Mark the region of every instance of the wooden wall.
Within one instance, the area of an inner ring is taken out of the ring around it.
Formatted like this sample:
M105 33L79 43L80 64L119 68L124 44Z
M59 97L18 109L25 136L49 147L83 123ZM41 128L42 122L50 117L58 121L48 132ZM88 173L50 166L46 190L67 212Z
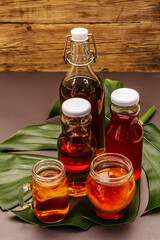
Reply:
M89 29L89 33L93 33L97 44L98 54L98 59L94 69L97 71L134 71L155 72L160 70L160 0L65 0L0 0L0 71L65 71L69 68L64 63L62 58L65 39L72 28L82 26Z

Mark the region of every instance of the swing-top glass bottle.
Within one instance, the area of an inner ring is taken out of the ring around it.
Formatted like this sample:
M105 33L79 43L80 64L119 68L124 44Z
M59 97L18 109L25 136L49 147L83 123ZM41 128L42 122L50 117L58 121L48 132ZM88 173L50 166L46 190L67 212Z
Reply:
M64 51L64 59L67 64L68 61L71 65L70 71L66 75L61 84L59 94L60 92L60 104L62 105L63 102L69 98L78 97L86 99L91 103L92 124L91 128L93 133L96 138L97 142L97 155L104 152L104 141L105 121L104 90L102 82L98 76L94 73L91 67L91 62L95 60L97 56L97 52L95 43L94 38L92 34L88 34L88 30L84 28L76 28L71 30L71 35L67 35ZM90 50L90 43L89 38L92 38L94 48L94 52ZM70 51L66 53L67 43L69 38L71 38L70 43Z

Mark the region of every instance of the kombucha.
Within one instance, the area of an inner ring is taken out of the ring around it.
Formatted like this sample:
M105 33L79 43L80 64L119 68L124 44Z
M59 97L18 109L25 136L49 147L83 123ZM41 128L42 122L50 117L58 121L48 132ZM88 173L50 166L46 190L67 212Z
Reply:
M121 217L126 211L127 207L130 203L132 200L135 193L136 185L135 186L135 181L133 175L132 175L130 179L121 183L118 182L118 178L125 176L127 173L127 169L126 169L122 167L118 166L116 167L110 167L99 170L97 170L97 173L99 177L99 181L97 178L96 180L92 178L91 174L89 174L87 181L87 190L88 196L90 200L97 215L105 219L117 219ZM101 182L101 178L105 178L106 176L106 182ZM114 179L114 183L112 183L113 178ZM116 180L117 178L117 182L116 184Z
M38 219L43 222L48 223L58 222L59 221L66 217L67 214L69 210L68 191L68 190L67 177L63 178L61 182L56 185L54 185L49 182L44 183L35 181L33 178L31 183L32 187L33 203L34 212ZM54 169L45 169L38 173L37 174L42 177L49 178L57 176L59 173L59 171Z

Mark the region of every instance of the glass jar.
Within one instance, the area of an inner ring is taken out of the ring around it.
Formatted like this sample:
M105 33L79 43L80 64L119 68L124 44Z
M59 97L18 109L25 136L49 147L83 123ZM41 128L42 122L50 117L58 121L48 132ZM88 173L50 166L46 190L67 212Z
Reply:
M69 211L68 185L65 168L62 162L54 159L45 159L38 162L33 166L32 171L32 179L30 183L24 184L21 188L19 192L19 203L21 207L25 209L28 208L33 208L35 214L38 219L43 222L48 223L53 223L58 222L64 219L67 215ZM32 194L33 202L27 203L24 200L25 192L30 191L28 190L32 190Z
M87 100L80 98L73 98L65 101L62 105L62 114L61 118L62 122L62 132L59 137L58 142L58 156L60 161L62 161L66 169L69 186L69 195L71 196L78 197L86 195L86 187L85 185L89 170L90 163L95 156L96 152L96 142L95 138L92 134L91 129L91 120L92 118L90 113L91 109L91 105Z
M120 88L111 93L111 99L111 119L109 123L106 128L105 136L106 140L106 152L118 153L124 155L129 158L132 162L134 170L134 176L136 180L140 178L142 166L142 152L143 134L143 130L141 125L138 120L138 115L140 110L139 101L139 94L135 90L128 88Z
M104 153L104 147L105 115L105 105L104 88L101 79L95 74L91 66L92 61L96 61L95 60L97 56L97 52L95 43L94 38L92 34L88 34L88 30L84 28L76 28L71 30L71 35L67 36L66 43L64 51L64 57L66 64L68 61L71 65L71 68L63 80L61 84L59 92L60 98L60 105L66 100L70 98L77 97L87 99L91 103L92 125L91 124L92 131L97 141L97 154ZM67 45L67 41L69 37L71 38L70 45L70 50L66 55L65 53ZM90 45L89 36L91 37L94 45L95 52L90 50Z
M128 206L131 202L134 196L136 188L135 180L133 174L133 167L131 161L126 157L119 154L113 153L107 153L97 156L92 162L90 168L90 172L88 176L86 184L88 197L93 205L93 208L97 215L105 219L113 220L122 217L126 211Z

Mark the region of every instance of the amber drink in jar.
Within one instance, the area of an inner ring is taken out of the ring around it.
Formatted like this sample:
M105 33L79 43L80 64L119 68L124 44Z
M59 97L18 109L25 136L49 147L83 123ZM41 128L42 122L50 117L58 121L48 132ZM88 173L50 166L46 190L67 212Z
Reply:
M135 180L133 174L133 167L131 162L129 159L122 155L114 153L108 153L97 156L92 162L90 168L90 172L88 176L86 184L88 196L93 206L93 208L97 215L102 218L112 220L117 219L123 216L126 211L128 206L131 202L135 194L136 186Z
M21 187L19 194L19 200L20 206L24 208L24 209L29 208L33 208L35 214L38 219L43 222L48 223L54 223L60 221L66 217L68 213L69 209L68 188L68 180L67 180L65 168L62 162L54 159L45 159L38 162L33 166L32 173L32 178L31 182L26 184ZM24 193L29 190L32 190L32 194L33 202L31 203L26 203L24 200Z

